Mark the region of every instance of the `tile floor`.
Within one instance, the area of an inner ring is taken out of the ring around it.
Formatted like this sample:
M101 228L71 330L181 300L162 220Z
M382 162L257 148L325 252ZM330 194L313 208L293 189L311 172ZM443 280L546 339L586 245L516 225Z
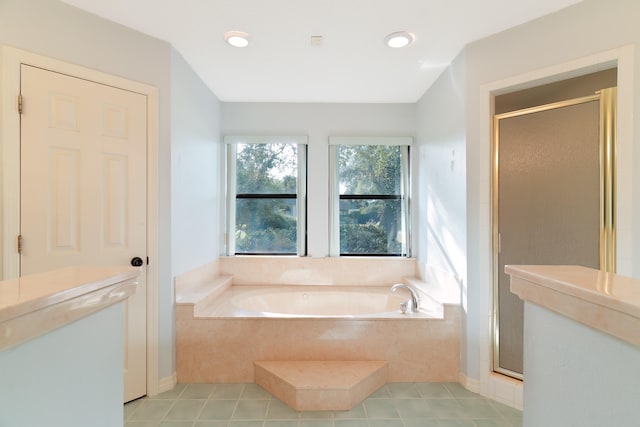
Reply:
M510 427L522 425L521 412L468 391L456 383L392 383L383 387L350 411L296 412L255 384L179 384L172 390L151 398L145 398L126 404L124 408L125 427L419 427Z

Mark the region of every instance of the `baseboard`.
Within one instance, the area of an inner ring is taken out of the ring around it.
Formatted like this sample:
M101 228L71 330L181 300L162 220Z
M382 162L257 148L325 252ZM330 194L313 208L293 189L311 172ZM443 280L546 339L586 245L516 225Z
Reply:
M494 373L489 376L489 387L492 392L490 397L495 400L508 406L521 410L523 409L523 382L519 380L511 378L500 374Z
M459 381L462 386L473 393L480 394L480 382L477 380L466 377L466 376L463 372L459 372Z
M161 393L168 391L172 389L176 386L177 382L177 376L175 372L170 376L159 379L158 390L158 392Z

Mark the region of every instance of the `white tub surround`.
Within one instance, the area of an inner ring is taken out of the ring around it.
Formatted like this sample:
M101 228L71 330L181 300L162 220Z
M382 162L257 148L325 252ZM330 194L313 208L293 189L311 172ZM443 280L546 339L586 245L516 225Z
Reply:
M135 292L139 271L125 267L77 268L73 267L0 282L0 375L2 386L0 390L0 425L20 427L42 426L63 427L114 427L123 424L124 373L124 300Z
M137 284L136 279L139 274L138 270L126 267L70 267L49 272L24 276L20 278L0 282L0 351L41 335L124 300L135 292Z
M524 368L524 404L523 427L580 425L590 427L606 425L635 426L640 418L640 387L640 295L640 280L577 266L508 266L504 269L511 277L511 290L525 301ZM615 399L603 399L603 396L615 396Z

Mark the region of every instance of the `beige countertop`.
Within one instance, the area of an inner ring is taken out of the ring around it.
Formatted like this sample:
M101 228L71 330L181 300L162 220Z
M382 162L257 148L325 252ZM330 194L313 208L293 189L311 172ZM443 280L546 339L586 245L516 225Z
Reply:
M48 272L24 276L17 279L0 281L0 351L45 333L123 300L135 292L140 270L129 267L69 267Z
M511 276L510 290L522 299L531 302L640 347L640 280L579 266L510 265L505 267L505 272Z

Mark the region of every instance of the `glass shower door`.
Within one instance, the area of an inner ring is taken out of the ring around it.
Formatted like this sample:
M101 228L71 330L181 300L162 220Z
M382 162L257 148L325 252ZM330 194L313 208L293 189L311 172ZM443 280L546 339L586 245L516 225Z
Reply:
M509 291L509 278L504 272L504 265L530 264L551 265L579 265L599 269L601 264L601 255L604 248L603 228L607 172L608 168L606 146L601 135L601 98L599 94L592 96L501 114L495 116L493 233L494 237L494 370L518 378L522 378L523 339L523 302Z

